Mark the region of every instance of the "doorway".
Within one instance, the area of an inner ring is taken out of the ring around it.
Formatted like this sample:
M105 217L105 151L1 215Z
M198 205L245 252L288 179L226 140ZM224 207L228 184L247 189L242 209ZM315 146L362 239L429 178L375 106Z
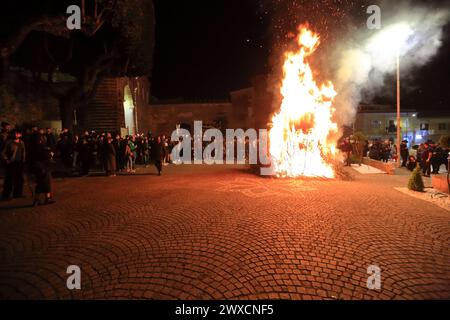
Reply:
M124 108L125 126L128 130L128 135L132 135L136 134L136 126L135 109L135 105L134 105L132 93L130 88L127 84L124 89L124 99L123 106Z

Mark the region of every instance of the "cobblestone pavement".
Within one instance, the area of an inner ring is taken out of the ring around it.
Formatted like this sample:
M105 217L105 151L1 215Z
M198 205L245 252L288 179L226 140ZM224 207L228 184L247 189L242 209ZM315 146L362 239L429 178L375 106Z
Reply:
M380 175L361 175L351 169L354 181L280 180L253 175L238 167L188 167L169 167L161 178L149 173L135 176L93 177L56 180L54 185L57 204L35 208L19 206L30 204L30 199L0 203L0 298L89 299L315 299L427 299L450 298L450 213L440 208L396 191L393 187L405 185L407 177ZM82 290L69 291L66 286L68 265L80 265ZM381 267L381 290L367 290L368 268L371 264Z

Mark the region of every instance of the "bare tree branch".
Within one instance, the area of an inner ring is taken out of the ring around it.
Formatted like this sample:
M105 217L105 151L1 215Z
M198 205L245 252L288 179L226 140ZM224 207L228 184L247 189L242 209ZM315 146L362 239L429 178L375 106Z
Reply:
M69 38L72 31L68 29L66 24L67 20L67 15L53 16L43 15L22 24L17 31L10 36L7 40L0 44L0 57L3 59L8 59L20 46L31 31L41 31L60 37ZM109 6L102 9L101 13L96 17L85 17L85 21L81 30L78 30L86 35L86 36L91 37L97 33L100 28L104 25L106 18L106 13L111 10L112 6Z

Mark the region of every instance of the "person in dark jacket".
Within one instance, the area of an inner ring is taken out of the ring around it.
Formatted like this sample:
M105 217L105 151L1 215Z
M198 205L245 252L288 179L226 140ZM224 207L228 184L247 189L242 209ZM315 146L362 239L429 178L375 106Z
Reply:
M87 136L86 135L80 140L79 147L79 154L81 165L81 170L80 175L85 176L89 174L89 172L91 164L91 147Z
M407 164L407 168L409 171L413 171L418 165L418 162L417 162L415 157L413 156L409 156L409 159Z
M341 150L346 154L346 158L345 160L346 166L351 166L351 159L352 151L353 149L349 138L345 138L341 145Z
M401 143L400 148L400 155L402 159L402 167L406 167L408 160L409 156L409 152L406 139Z
M51 151L55 153L56 152L57 144L55 137L52 132L52 130L51 128L47 128L46 131L47 146L49 147Z
M79 137L78 135L74 135L71 143L73 152L72 155L72 167L75 171L77 169L77 165L79 160Z
M389 142L384 142L386 143L382 144L382 159L381 157L382 162L388 163L391 152L391 148L390 147Z
M73 165L73 160L72 156L73 152L72 142L70 140L68 135L62 135L60 141L58 141L57 146L57 150L60 154L62 162L66 170L72 169ZM47 146L48 146L51 152L55 152L53 147L47 142ZM52 133L51 135L47 134L47 139L49 139L49 137L53 137Z
M417 161L421 169L423 170L422 154L424 150L424 145L422 142L422 145L421 143L417 149L416 157L416 161Z
M26 156L25 143L21 140L22 134L18 131L12 132L12 137L6 141L1 153L1 157L5 165L5 177L2 196L2 200L11 200L11 192L14 198L18 198L23 197L24 173L24 167Z
M141 148L143 162L146 168L148 167L149 160L150 156L149 143L147 136L142 139Z
M0 152L2 151L6 143L10 136L11 126L10 124L6 122L2 122L1 124L0 137Z
M116 135L116 138L112 141L115 150L116 156L116 162L117 170L121 172L124 170L124 158L125 150L123 149L124 145L123 141L120 136L121 135Z
M151 151L152 159L158 171L158 175L161 175L162 169L162 162L165 156L165 147L161 137L159 136L158 136L151 149Z
M443 148L439 145L438 145L434 148L431 160L432 170L432 174L439 174L439 172L440 168L443 163L443 152L444 154Z
M424 148L421 154L422 159L422 163L423 175L427 177L429 177L431 173L431 160L433 153L433 152L428 143L424 143Z
M103 150L103 157L106 174L108 176L116 176L117 167L116 158L116 151L115 146L114 146L112 137L109 134L104 141Z
M41 133L42 134L37 135L35 143L36 143L35 149L36 153L34 160L32 164L32 169L36 178L35 196L33 206L40 205L40 197L43 193L45 196L45 200L44 204L51 204L55 202L52 197L51 177L51 173L50 162L53 156L53 153L50 149L47 144L47 140L45 135Z
M449 158L449 154L450 152L449 148L443 148L442 157L442 163L445 165L447 173L449 170L448 163L449 159L447 158Z

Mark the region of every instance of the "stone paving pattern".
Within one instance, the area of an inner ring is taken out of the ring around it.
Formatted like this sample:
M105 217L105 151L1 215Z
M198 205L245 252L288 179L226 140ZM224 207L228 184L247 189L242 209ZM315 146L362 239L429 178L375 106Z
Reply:
M185 167L168 167L161 177L151 174L130 176L59 179L54 182L56 205L19 208L23 204L29 204L30 198L0 204L0 299L323 299L450 299L450 214L441 208L398 192L393 187L404 186L407 177L380 175L361 175L351 169L353 181L329 181L308 179L280 180L253 175L238 167L213 167L189 166ZM382 290L367 290L367 267L373 264L382 268ZM69 291L66 287L68 265L80 265L82 290Z

